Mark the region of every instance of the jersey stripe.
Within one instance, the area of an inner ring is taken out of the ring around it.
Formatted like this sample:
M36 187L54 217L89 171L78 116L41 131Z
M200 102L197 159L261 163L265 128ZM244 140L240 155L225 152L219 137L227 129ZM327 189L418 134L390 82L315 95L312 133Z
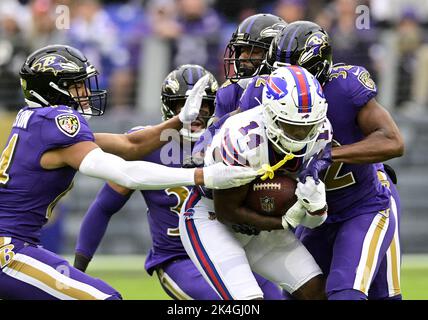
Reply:
M69 277L55 269L53 267L31 257L23 254L17 253L12 260L3 270L3 272L12 277L33 285L59 299L69 299L90 300L97 299L104 300L111 296L90 285Z
M225 285L215 268L206 251L203 246L193 219L187 217L185 222L187 234L189 238L194 253L204 271L206 275L210 280L212 284L221 297L225 300L232 300L233 298L227 289ZM189 201L185 204L186 213L191 210L201 198L198 189L194 188L191 193L189 197Z
M231 141L231 138L228 132L225 132L222 143L221 148L221 152L223 160L224 161L229 165L234 166L245 166L248 164L246 160L244 164L244 160L243 158L233 145Z

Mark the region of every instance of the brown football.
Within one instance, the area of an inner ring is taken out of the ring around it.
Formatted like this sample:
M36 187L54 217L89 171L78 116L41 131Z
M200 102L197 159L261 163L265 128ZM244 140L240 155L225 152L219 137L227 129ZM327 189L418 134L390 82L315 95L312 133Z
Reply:
M272 216L283 216L289 208L298 200L295 194L295 190L297 185L297 181L290 177L277 175L272 179L267 179L263 182L260 178L254 180L251 184L245 200L245 205L249 208L261 214Z

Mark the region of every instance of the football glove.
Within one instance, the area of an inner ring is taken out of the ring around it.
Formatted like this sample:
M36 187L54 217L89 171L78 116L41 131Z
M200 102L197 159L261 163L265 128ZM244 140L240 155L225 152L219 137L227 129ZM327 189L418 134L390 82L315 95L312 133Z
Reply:
M325 211L320 215L313 215L309 213L306 210L306 212L300 223L302 225L308 228L312 229L317 227L323 223L324 223L327 218L327 212Z
M209 81L209 74L206 74L198 80L194 86L190 91L185 103L178 116L181 122L188 125L196 119L199 114L202 102L206 87Z
M306 209L299 201L295 201L297 202L290 208L287 211L282 217L282 225L284 229L288 229L290 227L295 228L300 224L306 213Z
M295 228L299 225L301 225L312 229L319 226L325 221L328 213L324 212L320 215L314 215L310 214L302 204L298 200L286 213L282 218L282 225L284 229L288 229L290 227Z
M305 184L299 181L295 192L299 203L307 209L310 213L314 213L321 214L321 212L327 210L326 195L325 188L325 184L320 180L316 183L313 177L309 176L306 179Z
M203 168L204 176L204 184L207 188L212 189L225 189L237 187L244 185L249 183L256 178L258 172L253 169L248 167L234 166L228 166L221 162Z

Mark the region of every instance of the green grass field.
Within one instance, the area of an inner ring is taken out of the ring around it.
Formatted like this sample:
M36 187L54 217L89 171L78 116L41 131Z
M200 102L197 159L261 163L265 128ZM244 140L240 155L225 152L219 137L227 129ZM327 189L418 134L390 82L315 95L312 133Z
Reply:
M156 275L150 277L144 270L144 257L128 256L96 256L88 269L88 273L96 277L103 279L119 291L126 300L161 300L170 298L163 290L159 283ZM403 259L401 283L403 298L407 300L428 300L428 256L410 255L405 255Z

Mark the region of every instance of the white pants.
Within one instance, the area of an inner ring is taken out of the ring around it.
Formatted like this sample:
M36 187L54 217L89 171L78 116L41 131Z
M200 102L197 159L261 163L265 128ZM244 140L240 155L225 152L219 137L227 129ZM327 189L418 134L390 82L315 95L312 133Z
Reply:
M252 271L279 285L284 289L291 293L295 291L313 277L322 273L314 259L300 241L288 230L262 231L258 236L250 236L236 233L227 226L215 219L213 200L201 196L193 190L182 207L179 226L182 242L189 256L202 274L223 299L232 299L241 300L263 298L263 294L254 277Z

